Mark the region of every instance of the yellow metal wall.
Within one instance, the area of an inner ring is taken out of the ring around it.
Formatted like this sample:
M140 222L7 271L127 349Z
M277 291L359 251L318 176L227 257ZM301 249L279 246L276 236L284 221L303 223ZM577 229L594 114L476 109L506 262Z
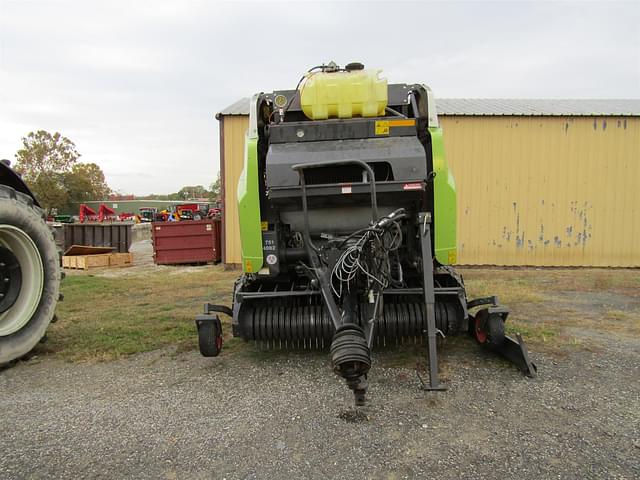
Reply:
M221 118L223 133L223 145L221 162L224 162L223 169L224 195L224 247L223 251L224 255L223 262L227 264L241 264L241 253L237 201L237 186L239 177L243 167L244 155L244 136L248 128L248 116L226 116Z
M474 264L562 266L640 266L640 118L592 117L475 117L441 117L444 133L446 153L456 179L458 195L458 222L459 264Z
M458 195L458 260L460 264L526 265L547 266L640 266L640 118L453 116L439 117L443 127L447 157L456 179ZM223 116L224 128L225 235L226 245L225 264L241 263L236 200L236 185L242 168L244 134L248 126L248 116Z

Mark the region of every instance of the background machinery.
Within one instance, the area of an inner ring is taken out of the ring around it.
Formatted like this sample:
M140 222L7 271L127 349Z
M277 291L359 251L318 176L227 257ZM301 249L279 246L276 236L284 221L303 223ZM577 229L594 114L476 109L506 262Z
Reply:
M84 204L80 204L78 218L80 223L89 222L96 222L115 221L117 220L122 221L131 219L135 216L132 214L124 213L120 215L116 214L115 210L102 203L100 205L97 213L89 206L83 203Z
M51 231L45 222L44 213L33 194L18 175L11 169L7 160L2 160L0 164L0 367L20 358L30 351L44 338L47 327L55 317L54 313L59 297L59 287L61 276L59 255Z
M429 358L429 389L439 390L436 337L470 333L477 341L514 362L527 376L536 375L522 339L506 337L504 326L509 311L493 297L468 300L462 278L450 265L456 262L456 189L445 159L442 135L431 90L422 84L389 84L375 72L356 62L341 69L333 63L313 68L301 78L296 89L254 95L250 107L249 129L246 135L244 169L238 184L238 202L244 274L236 281L232 307L206 304L204 313L196 318L202 355L217 356L222 345L221 324L216 311L232 316L233 335L274 348L329 348L334 372L345 379L358 404L364 404L372 348L410 339L425 339Z

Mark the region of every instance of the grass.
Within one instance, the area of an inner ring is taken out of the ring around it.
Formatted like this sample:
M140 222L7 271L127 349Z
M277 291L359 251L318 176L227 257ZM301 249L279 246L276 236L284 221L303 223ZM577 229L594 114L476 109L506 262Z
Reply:
M502 302L510 307L512 312L507 323L507 333L520 332L528 343L539 349L554 351L572 347L591 348L590 332L596 331L619 335L640 336L640 273L637 269L567 268L461 268L465 277L470 297L497 294ZM610 307L623 302L630 307L624 310Z
M491 291L496 285L503 282L508 287L528 286L535 292L551 292L559 290L568 291L593 292L605 291L618 292L635 297L640 297L640 271L636 269L575 268L510 268L488 267L459 267L468 282L481 282L481 286L486 283Z
M50 327L47 342L38 347L36 354L54 354L63 359L75 361L96 361L109 360L173 345L179 352L198 348L194 319L206 301L230 305L232 287L239 271L225 271L221 266L206 266L196 268L161 267L140 271L131 270L127 275L106 277L102 274L70 273L61 286L66 299L58 306L59 321ZM640 275L637 270L461 268L470 298L494 294L511 309L506 328L508 334L521 333L532 349L558 352L568 348L588 348L589 338L583 332L599 330L618 335L640 336ZM222 315L226 354L248 354L267 361L274 354L262 352L238 339L231 338L229 319ZM380 360L388 366L413 364L422 347L392 348L380 351ZM598 298L613 298L609 305L600 305ZM622 309L615 301L627 302ZM457 339L447 339L454 346Z
M470 275L466 280L465 284L469 298L485 297L492 295L497 295L501 303L508 305L523 303L534 303L543 302L545 298L535 284L530 279L518 277L502 277L498 274L491 278L483 278Z
M614 320L626 320L628 316L629 315L625 312L620 310L608 310L605 315L607 319Z
M230 304L231 289L238 272L226 272L220 267L209 266L182 272L178 269L163 268L149 273L116 277L71 274L63 281L62 290L66 298L57 308L59 321L51 326L48 332L48 341L39 347L39 353L54 353L65 359L76 360L110 360L135 353L148 351L169 345L185 348L195 347L196 333L194 319L206 301Z

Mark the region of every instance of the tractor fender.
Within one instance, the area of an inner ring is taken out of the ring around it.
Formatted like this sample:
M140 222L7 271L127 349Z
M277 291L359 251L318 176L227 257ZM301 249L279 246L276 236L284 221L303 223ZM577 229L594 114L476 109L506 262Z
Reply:
M41 207L36 198L29 188L19 175L10 166L10 162L7 160L0 160L0 185L8 186L12 188L16 191L25 194L32 198L35 205Z

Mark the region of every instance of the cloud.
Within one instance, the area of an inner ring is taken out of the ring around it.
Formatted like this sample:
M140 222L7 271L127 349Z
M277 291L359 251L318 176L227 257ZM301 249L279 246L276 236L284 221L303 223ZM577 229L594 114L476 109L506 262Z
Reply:
M123 73L130 72L143 72L147 74L156 74L163 69L159 68L170 63L166 55L151 48L137 48L124 45L78 44L72 45L67 53L68 63L75 63L81 68L87 68L102 71L115 71Z
M239 98L261 91L294 87L303 71L318 63L334 60L341 64L356 60L383 70L391 82L428 83L439 97L578 97L617 98L640 97L640 6L636 3L553 3L319 2L259 3L189 1L145 2L26 1L0 0L0 157L12 158L23 135L40 128L61 132L76 143L85 160L101 164L113 188L138 194L177 191L182 185L212 183L217 173L219 152L216 113Z

